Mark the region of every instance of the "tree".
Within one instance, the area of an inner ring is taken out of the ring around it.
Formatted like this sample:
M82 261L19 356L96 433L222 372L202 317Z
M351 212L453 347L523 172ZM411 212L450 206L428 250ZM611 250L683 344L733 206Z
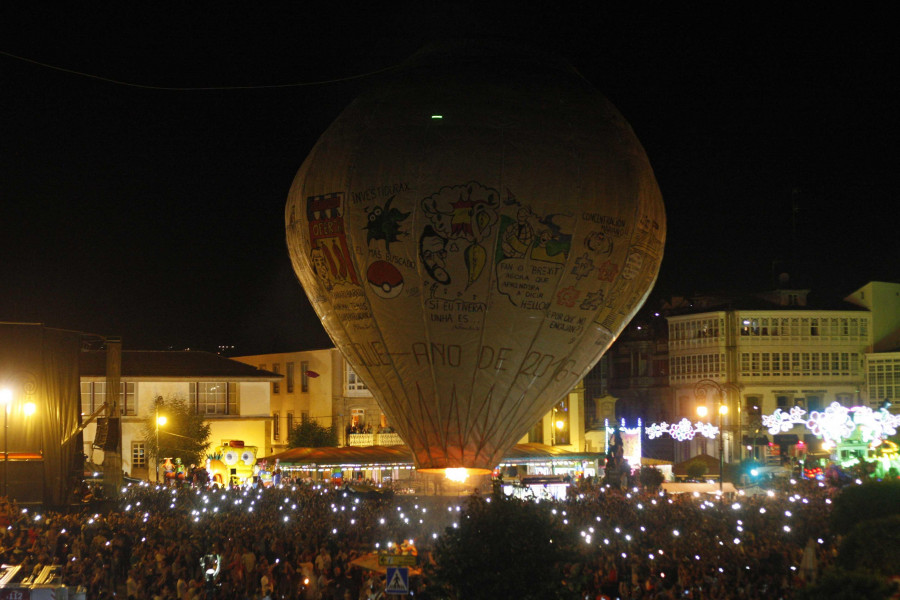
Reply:
M708 471L708 467L702 460L695 458L686 465L686 473L689 479L696 480L701 480Z
M848 570L859 570L864 569L878 572L884 576L892 576L897 570L897 566L900 562L900 515L895 515L885 518L860 521L841 542L836 563L841 567Z
M330 427L324 427L317 422L310 419L302 419L300 423L291 430L288 435L288 443L289 447L332 447L338 445L337 432L334 426Z
M496 493L488 499L476 496L470 498L456 528L448 527L437 541L433 552L434 564L426 568L431 585L428 589L438 597L471 600L504 598L525 599L560 599L577 597L575 590L582 588L577 573L564 571L567 564L574 562L577 556L575 548L576 541L573 528L564 528L550 512L550 506L505 497Z
M639 478L642 486L649 490L656 490L664 482L665 478L662 472L657 468L647 465L643 465L640 470Z
M867 519L878 519L900 514L900 481L869 482L863 485L852 485L845 487L837 498L831 515L832 525L835 531L840 534L845 534L851 531L856 524Z
M891 597L895 590L895 586L885 579L873 573L865 571L845 571L838 569L833 569L825 572L816 584L800 590L796 593L797 600L857 600L863 598L870 600L886 600Z
M159 396L155 399L152 409L144 420L143 434L148 460L158 461L164 458L181 459L183 465L200 465L205 462L206 452L209 447L210 424L194 411L184 398L173 396L166 398ZM166 423L157 428L157 415L166 417ZM157 430L159 446L157 448Z

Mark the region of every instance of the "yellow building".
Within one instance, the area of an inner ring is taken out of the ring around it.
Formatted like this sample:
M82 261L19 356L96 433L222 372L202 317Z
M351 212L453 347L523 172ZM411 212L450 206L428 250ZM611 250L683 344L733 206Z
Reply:
M147 459L143 428L157 397L184 399L211 424L209 440L214 447L226 440L243 440L247 445L267 449L271 447L272 429L270 394L273 383L281 380L281 375L250 367L240 362L208 352L122 351L119 406L122 414L122 467L125 474L138 478L153 479L156 471ZM106 351L87 351L79 355L82 420L99 409L106 400ZM83 432L84 451L89 461L98 464L103 463L103 450L96 447L97 423L90 423Z
M403 443L390 424L370 391L336 348L314 350L234 357L234 359L263 371L283 374L283 380L271 382L271 413L273 425L273 436L266 455L286 450L290 430L304 418L312 419L327 427L334 424L338 434L338 443L342 446L391 446ZM520 439L519 443L536 442L575 452L585 451L584 402L584 389L580 383L535 425L531 431Z

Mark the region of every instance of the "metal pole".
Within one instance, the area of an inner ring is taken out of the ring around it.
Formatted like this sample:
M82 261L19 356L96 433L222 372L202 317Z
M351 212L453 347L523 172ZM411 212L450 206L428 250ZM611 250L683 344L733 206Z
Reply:
M720 397L720 403L718 407L719 443L719 455L720 471L719 484L720 498L723 491L724 469L724 438L722 428L722 413L721 394Z
M158 485L159 481L159 425L158 406L157 402L155 409L155 443L156 447L154 461L155 459L155 480Z
M9 402L7 402L4 407L4 467L3 490L3 497L8 497L7 491L8 487L8 426L9 406Z

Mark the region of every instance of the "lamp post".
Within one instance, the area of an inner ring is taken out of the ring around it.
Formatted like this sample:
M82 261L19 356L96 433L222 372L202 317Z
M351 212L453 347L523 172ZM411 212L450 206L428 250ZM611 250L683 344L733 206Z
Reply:
M159 460L160 456L159 437L159 428L167 423L167 418L164 416L160 416L158 410L158 404L156 407L155 430L156 445L155 468L155 478L157 485L159 482Z
M719 485L720 495L723 491L724 471L724 440L722 419L724 415L728 413L728 406L725 400L725 391L726 387L734 387L733 384L722 384L710 379L699 380L695 385L695 396L705 401L707 390L711 389L715 391L716 411L718 416L717 421L719 431L718 438L719 468ZM708 410L705 404L697 406L697 412L700 417L706 417Z
M9 460L8 445L8 422L10 406L13 394L11 388L3 388L0 392L0 402L4 407L4 468L2 494L3 497L7 497L8 479L8 464Z

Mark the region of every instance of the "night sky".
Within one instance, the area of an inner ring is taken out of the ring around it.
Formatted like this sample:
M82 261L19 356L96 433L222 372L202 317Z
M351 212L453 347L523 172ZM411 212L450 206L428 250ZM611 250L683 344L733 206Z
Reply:
M715 289L758 290L772 288L772 273L786 270L820 293L844 296L869 280L900 281L900 255L895 184L900 167L895 64L896 35L886 14L809 13L755 12L566 10L557 2L526 11L522 3L504 9L421 1L390 3L390 9L338 3L310 11L305 3L228 13L219 4L155 3L151 13L117 5L104 12L5 4L2 15L2 171L0 175L0 319L123 337L126 349L210 349L228 343L238 355L326 347L329 343L292 271L284 241L283 209L291 180L317 139L351 100L379 77L355 77L397 65L422 46L445 37L505 38L562 55L615 104L634 128L654 167L668 211L668 242L655 296ZM49 68L8 55L145 87L126 86ZM331 83L256 89L168 90L155 88L253 87L331 81Z

